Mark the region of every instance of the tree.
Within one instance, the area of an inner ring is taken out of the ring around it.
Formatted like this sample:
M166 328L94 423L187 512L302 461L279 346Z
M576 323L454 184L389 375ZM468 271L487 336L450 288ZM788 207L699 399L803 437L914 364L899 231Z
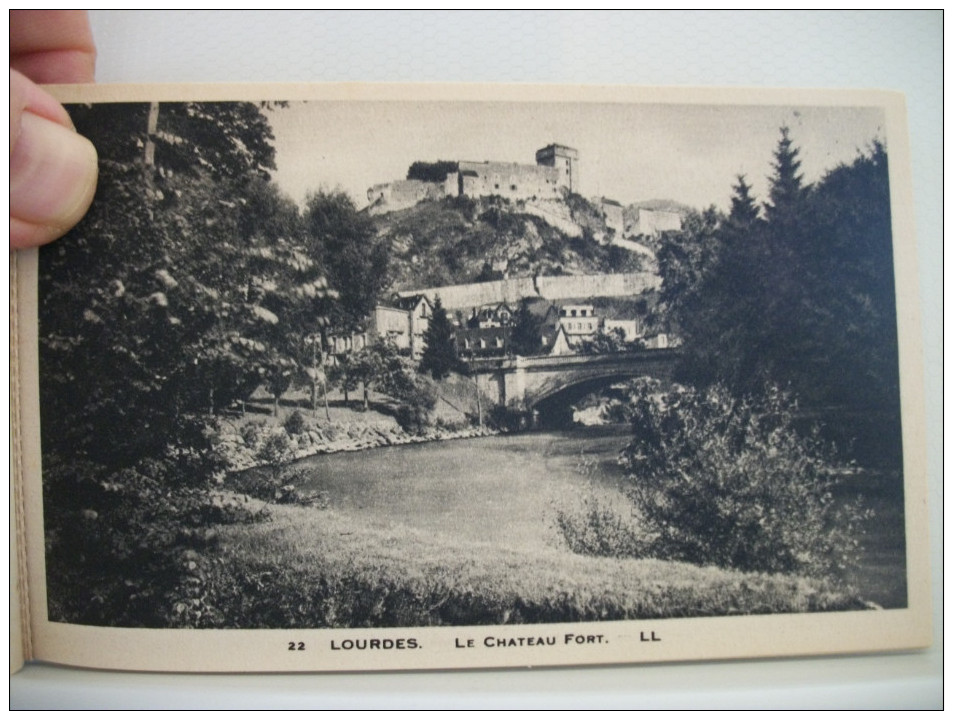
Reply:
M775 221L791 217L804 196L804 189L802 185L802 176L799 172L801 163L798 158L799 149L794 147L788 126L782 126L780 130L781 135L774 153L774 173L770 179L769 202L765 205L768 221Z
M384 287L388 283L389 244L378 235L369 217L364 213L359 213L350 198L343 192L319 192L308 195L304 217L304 237L307 254L326 269L329 287L340 297L332 309L331 320L337 327L346 330L359 330L375 306Z
M529 307L528 299L523 298L520 302L520 306L515 316L510 338L510 346L516 355L533 355L539 352L541 344L541 328L542 320L533 314Z
M588 354L602 354L622 352L628 349L628 345L625 340L625 332L620 328L616 328L609 331L602 330L596 333L592 338L587 340L582 343L582 352Z
M208 521L215 509L208 490L226 463L216 453L213 413L268 379L276 396L283 390L279 377L294 360L288 336L326 316L333 294L327 287L322 264L302 251L298 209L269 182L275 156L265 107L254 103L107 104L69 107L75 126L95 143L101 159L97 198L85 219L65 238L41 250L39 290L42 438L45 486L52 494L44 514L49 540L51 608L84 610L90 598L110 599L109 622L121 623L127 606L175 602L182 569L179 554L183 521ZM84 508L97 513L96 523L77 530L71 523ZM98 549L96 557L76 553ZM164 614L155 608L150 621Z
M701 285L718 260L722 247L722 235L719 229L724 218L713 205L702 212L691 211L683 218L681 230L663 233L657 254L659 274L661 278L659 319L665 328L679 334L683 333L683 321L695 313L700 306L698 294Z
M727 219L727 227L736 232L743 232L751 228L760 218L760 209L755 198L751 193L751 187L746 181L746 175L738 174L736 183L733 187L733 194L731 198L731 209Z
M335 294L328 288L322 264L302 251L300 215L294 203L280 193L268 177L274 161L270 127L262 106L242 103L114 104L71 107L74 123L96 143L101 159L99 192L92 210L65 241L42 251L40 285L41 355L44 365L43 407L47 421L58 423L45 447L128 465L145 456L161 457L174 443L181 426L198 413L206 416L247 397L275 365L297 360L293 340L325 323ZM101 440L103 430L111 433L107 447Z
M741 178L734 188L732 214L712 231L714 250L694 256L682 239L660 251L660 269L665 279L661 295L684 340L678 378L701 387L722 383L737 397L762 391L766 383L779 383L796 394L803 405L827 410L843 444L855 438L854 456L877 452L867 460L890 466L899 463L900 441L897 345L887 153L883 145L877 143L849 164L837 166L814 185L803 187L797 171L797 150L782 129L767 219L754 218L750 193Z
M407 180L419 180L429 182L443 182L448 174L458 171L458 161L439 160L434 162L416 161L409 167L407 175Z
M424 335L425 346L420 365L421 372L430 372L433 378L438 380L447 376L451 370L456 370L459 366L459 361L453 341L453 328L446 311L442 305L440 297L436 295L434 303L429 326Z

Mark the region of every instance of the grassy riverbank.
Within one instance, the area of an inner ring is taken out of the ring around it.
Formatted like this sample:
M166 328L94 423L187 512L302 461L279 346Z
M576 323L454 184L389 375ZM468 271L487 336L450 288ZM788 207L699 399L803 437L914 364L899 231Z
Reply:
M217 550L197 560L202 579L215 592L206 598L215 602L188 623L199 626L310 627L500 624L504 623L656 618L863 609L866 602L846 586L796 576L749 573L656 560L602 558L571 553L555 529L555 512L573 504L583 487L595 484L610 492L617 477L615 454L628 435L609 428L597 437L568 433L543 433L408 446L308 458L292 465L302 471L307 491L322 492L326 510L269 504L270 521L217 527ZM249 506L263 509L265 503L252 501ZM596 463L580 468L580 460Z
M655 560L623 560L586 557L555 549L533 551L484 543L466 545L395 524L366 525L332 512L278 506L271 522L221 529L221 541L229 556L206 563L204 573L217 589L216 611L231 624L254 628L496 624L654 618L862 609L864 604L853 595L821 582L794 576L750 574Z

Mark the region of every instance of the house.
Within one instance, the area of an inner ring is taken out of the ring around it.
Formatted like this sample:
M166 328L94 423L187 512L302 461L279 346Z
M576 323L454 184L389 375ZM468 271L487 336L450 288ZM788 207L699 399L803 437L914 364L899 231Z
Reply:
M391 305L377 305L370 316L368 332L370 342L381 339L391 339L401 351L408 353L413 359L419 359L422 355L425 347L424 336L429 327L433 306L428 298L423 293L404 297L395 296Z
M623 332L623 340L628 343L636 341L642 334L642 325L639 319L613 319L605 318L602 322L601 331L607 333L617 330Z
M511 328L507 326L495 326L483 327L460 328L455 331L454 340L458 355L461 359L502 357L506 355L509 349L509 341Z
M600 318L596 316L594 307L590 304L567 304L559 307L559 327L563 330L570 345L575 346L580 345L583 341L588 340L600 332Z
M558 355L573 354L575 350L570 343L565 330L560 325L552 338L548 353L550 355Z
M511 325L514 319L515 313L511 307L505 302L498 304L485 305L478 308L474 308L470 317L467 322L467 326L471 328L489 328L506 326Z

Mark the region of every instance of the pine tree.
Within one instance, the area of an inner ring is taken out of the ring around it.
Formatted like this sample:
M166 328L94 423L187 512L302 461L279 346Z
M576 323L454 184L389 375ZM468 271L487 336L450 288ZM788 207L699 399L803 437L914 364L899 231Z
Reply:
M541 320L530 311L527 299L523 299L516 315L510 341L511 348L517 355L534 355L540 350L541 340L540 328Z
M733 187L733 194L731 198L731 210L727 222L729 227L734 230L741 231L746 230L760 219L760 208L751 192L751 186L747 183L745 174L738 174L737 182Z
M781 136L774 154L774 174L770 179L769 203L765 205L766 214L770 222L791 215L804 196L804 189L802 185L802 175L798 172L801 164L798 159L799 149L793 146L787 125L780 128Z
M442 379L458 367L459 362L452 338L453 334L453 327L438 295L435 300L428 329L424 335L425 347L421 361L420 368L421 372L430 372L434 379Z

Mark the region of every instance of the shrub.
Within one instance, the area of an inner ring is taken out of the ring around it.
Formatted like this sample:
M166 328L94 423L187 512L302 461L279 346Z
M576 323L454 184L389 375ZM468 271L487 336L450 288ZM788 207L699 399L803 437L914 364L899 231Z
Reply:
M423 434L431 423L431 416L438 399L438 391L432 381L425 377L419 376L413 376L407 379L407 384L399 390L404 401L396 408L395 417L398 424L409 434Z
M641 558L651 556L653 536L645 528L629 500L620 491L615 497L590 485L576 492L579 497L570 503L561 503L557 505L555 521L556 530L572 552L582 555L622 558ZM594 475L595 462L585 458L579 465L581 478L589 481Z
M489 409L489 421L494 428L507 432L519 432L529 429L534 421L534 413L521 403L512 402L507 405L495 405Z
M240 434L244 442L250 447L254 449L258 446L264 428L264 424L257 421L249 420L242 424L240 428Z
M653 547L659 557L750 571L787 572L824 576L841 573L859 557L858 529L866 515L859 505L835 502L834 491L840 470L834 465L834 451L819 440L816 430L806 436L798 435L792 423L798 407L791 396L771 386L758 398L735 399L720 385L701 391L682 389L663 396L650 393L650 384L635 382L627 406L635 437L621 458L633 485L627 492L656 537Z
M48 602L50 620L80 624L155 627L168 625L171 606L179 601L179 586L193 574L191 560L198 560L217 546L217 537L210 524L243 522L259 520L242 502L214 493L210 488L179 485L183 473L178 463L162 460L144 459L135 465L117 471L79 459L74 463L48 457L44 464L44 491Z
M300 410L295 409L283 422L283 426L288 435L296 435L301 434L306 431L307 427L306 421Z

